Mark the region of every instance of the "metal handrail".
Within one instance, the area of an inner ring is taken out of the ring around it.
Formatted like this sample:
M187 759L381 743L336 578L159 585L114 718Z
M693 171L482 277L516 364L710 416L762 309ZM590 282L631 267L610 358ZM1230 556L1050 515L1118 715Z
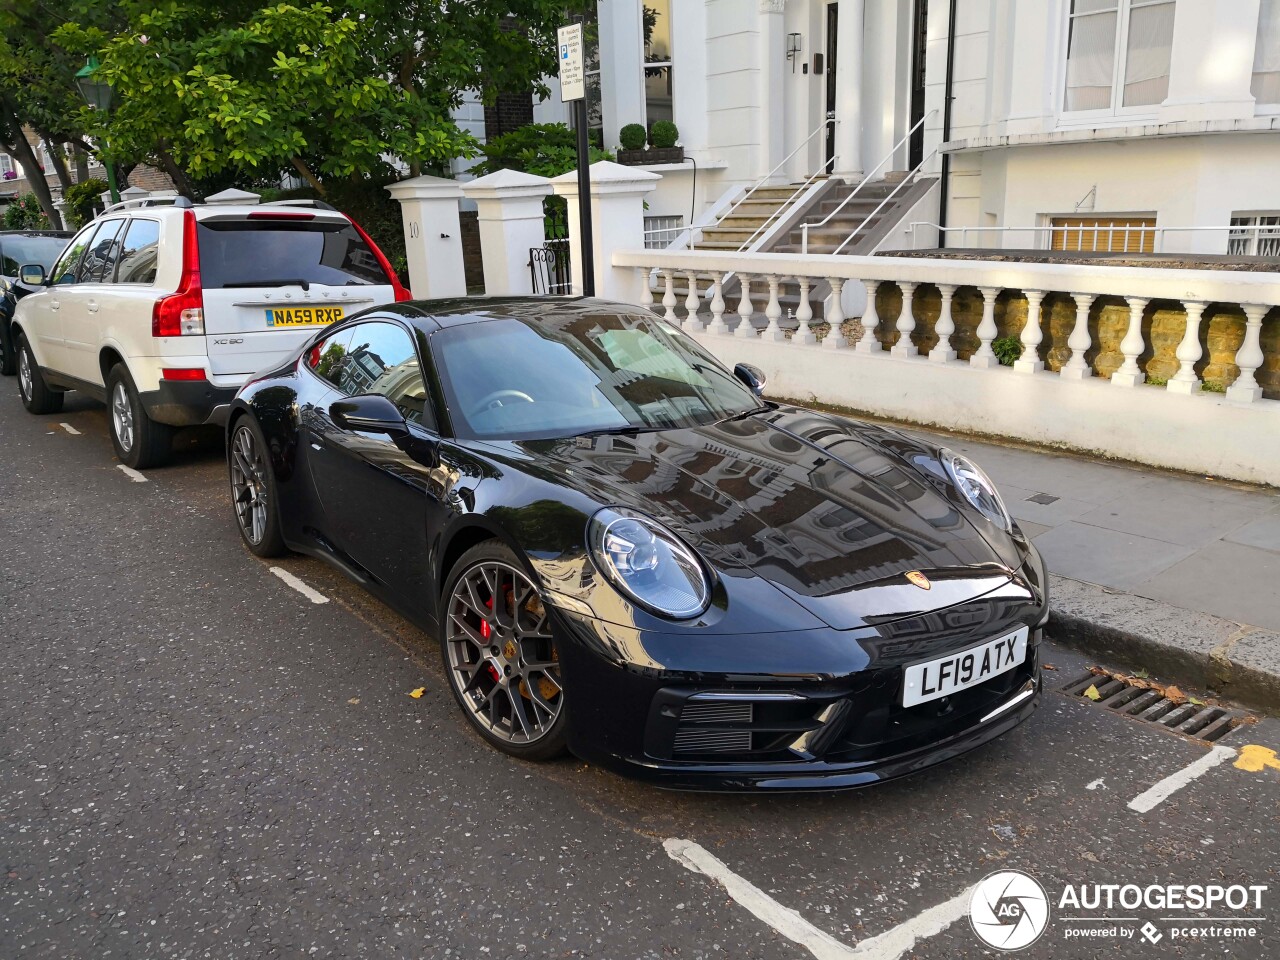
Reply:
M1056 231L1066 235L1075 232L1082 236L1089 235L1096 239L1103 234L1110 236L1116 233L1125 233L1127 239L1130 234L1142 235L1152 234L1157 245L1163 246L1162 242L1168 233L1182 233L1236 231L1244 238L1271 239L1280 238L1280 226L1263 226L1229 225L1172 227L1166 226L1103 226L1099 225L1087 226L1045 225L1020 227L1006 226L944 226L928 221L913 221L907 226L912 238L912 249L917 249L917 227L931 228L942 233L959 233L963 244L967 241L968 233L1017 233L1022 232L1036 234L1048 232L1051 239ZM1162 248L1152 252L1164 252Z
M792 159L820 133L824 132L829 124L834 125L840 122L833 117L829 116L824 118L821 124L789 154L770 171L756 182L726 210L719 223L728 217L757 190L764 186Z
M862 179L842 202L822 220L813 224L807 222L801 225L802 237L802 253L808 253L808 245L809 229L811 225L819 228L826 225L834 217L851 201L856 197L864 185L870 182L893 157L897 152L931 116L938 112L935 108L923 116L911 128L891 149L875 168Z
M802 193L810 189L815 181L825 174L824 165L812 174L769 216L738 249L738 252L745 252L763 232L767 232Z
M937 153L936 147L902 180L836 249L832 251L832 255L839 254L849 243L853 241L867 224L876 218L885 205L891 202L902 188L906 185L913 182L919 172Z

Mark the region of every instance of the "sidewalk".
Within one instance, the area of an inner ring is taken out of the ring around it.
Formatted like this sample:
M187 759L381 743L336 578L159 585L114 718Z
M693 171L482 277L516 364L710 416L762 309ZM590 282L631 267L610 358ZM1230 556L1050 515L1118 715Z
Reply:
M1280 715L1280 491L1091 459L1079 455L982 441L906 426L907 431L927 436L973 458L995 481L1012 513L1040 550L1051 573L1052 632L1056 639L1168 679L1202 687Z

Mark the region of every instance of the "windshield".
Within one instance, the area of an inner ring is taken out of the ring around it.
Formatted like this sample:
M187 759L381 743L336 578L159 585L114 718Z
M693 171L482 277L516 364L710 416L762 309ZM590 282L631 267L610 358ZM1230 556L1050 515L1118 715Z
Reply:
M533 318L509 317L448 327L430 337L457 436L478 439L542 439L590 433L701 426L760 409L758 398L691 339L658 318L636 314L557 312L551 306Z
M16 277L22 265L29 264L41 264L48 273L68 242L68 237L14 235L3 237L0 242L3 258L3 275Z
M299 284L305 287L311 284L345 286L390 283L374 253L349 223L326 221L304 222L230 220L201 222L197 228L202 287L208 289Z

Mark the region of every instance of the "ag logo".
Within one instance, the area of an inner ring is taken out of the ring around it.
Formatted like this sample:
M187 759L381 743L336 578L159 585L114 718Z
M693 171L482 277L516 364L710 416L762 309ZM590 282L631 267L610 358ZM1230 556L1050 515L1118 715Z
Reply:
M971 897L969 913L973 930L984 943L1000 950L1011 951L1020 950L1034 943L1043 933L1047 926L1049 917L1049 903L1044 889L1035 879L1019 871L1001 871L989 875L978 884Z

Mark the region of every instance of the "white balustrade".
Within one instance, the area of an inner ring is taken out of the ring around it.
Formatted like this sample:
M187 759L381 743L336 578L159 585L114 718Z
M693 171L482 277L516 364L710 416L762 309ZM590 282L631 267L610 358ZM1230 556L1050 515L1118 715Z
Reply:
M793 337L793 342L802 345L816 345L817 340L810 327L810 322L813 316L812 305L810 299L810 288L811 280L807 277L799 277L799 306L796 313L796 317L799 325Z
M1148 299L1132 297L1128 301L1130 314L1127 332L1120 345L1120 349L1125 358L1120 368L1112 374L1111 381L1115 386L1133 387L1145 382L1145 374L1138 365L1138 361L1145 347L1145 341L1142 335L1142 318Z
M679 324L675 309L677 298L674 291L674 276L672 270L666 270L663 274L665 286L665 292L662 302L665 309L664 318L674 325Z
M1255 378L1255 371L1266 361L1260 343L1260 336L1263 319L1268 311L1268 307L1260 304L1241 304L1246 316L1246 327L1244 341L1237 352L1235 361L1240 371L1239 376L1226 390L1227 399L1244 402L1253 402L1261 399L1262 391Z
M1194 371L1194 366L1202 358L1203 350L1200 339L1200 330L1203 313L1207 305L1201 302L1189 301L1184 304L1187 316L1184 334L1176 350L1176 356L1180 364L1179 371L1168 381L1167 388L1170 392L1191 395L1201 391L1201 381Z
M999 361L990 345L999 334L994 317L995 301L999 293L999 287L980 287L983 298L983 310L981 320L976 330L980 343L979 349L970 357L971 366L984 369L999 366Z
M712 317L707 332L714 335L725 335L729 333L724 317L724 313L726 305L723 296L723 279L720 273L713 274L712 299L711 305Z
M751 320L754 313L754 307L750 298L750 288L751 276L745 274L739 274L741 293L737 312L740 318L739 324L735 332L736 336L744 338L753 338L757 335Z
M1025 294L1028 304L1026 321L1021 334L1022 353L1013 366L1016 371L1027 373L1035 373L1044 369L1044 365L1039 356L1039 347L1043 340L1041 307L1045 292L1036 290L1026 290Z
M769 289L769 300L765 312L768 323L763 335L764 340L775 341L782 341L786 339L779 322L782 314L779 298L779 276L770 274L767 278Z
M1087 294L1075 294L1076 317L1073 329L1068 339L1068 346L1072 352L1070 358L1060 371L1060 377L1064 380L1082 381L1092 377L1092 371L1086 362L1085 356L1092 344L1092 339L1088 328L1089 314L1093 303L1096 298Z
M842 328L844 320L842 300L844 280L840 278L831 278L831 293L826 313L829 329L822 342L822 347L830 349L844 349L849 345Z
M916 326L913 311L913 302L914 294L917 284L911 282L899 281L899 285L902 295L902 308L896 323L896 328L899 333L899 339L891 350L892 355L900 357L915 357L919 352L911 339L911 335Z
M640 305L647 310L653 310L654 299L652 295L651 285L651 273L650 268L644 267L637 270L639 278L640 300Z
M879 286L879 281L865 281L864 285L866 292L866 306L861 321L863 330L862 335L855 345L855 351L861 353L882 353L882 348L875 335L880 321L876 305L876 296Z
M685 301L686 317L682 328L687 332L694 333L700 332L704 329L699 315L700 303L697 282L698 275L694 272L687 273L688 290Z
M957 357L957 351L952 348L950 339L955 330L955 324L952 310L955 287L947 284L940 284L939 289L941 297L941 311L935 327L935 332L938 337L938 342L929 353L929 360L943 363L954 361Z

